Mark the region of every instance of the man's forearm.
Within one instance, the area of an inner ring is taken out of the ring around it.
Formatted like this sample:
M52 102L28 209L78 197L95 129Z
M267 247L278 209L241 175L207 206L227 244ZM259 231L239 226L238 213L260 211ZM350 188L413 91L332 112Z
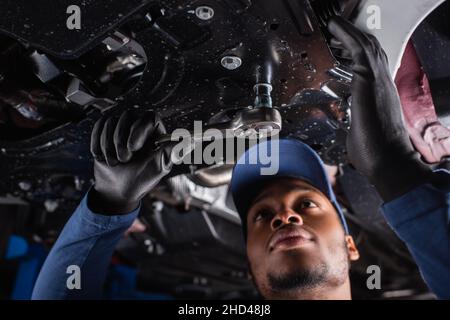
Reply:
M85 197L65 226L44 264L39 275L33 292L32 299L96 299L101 298L103 285L112 254L117 243L133 222L139 212L139 208L128 214L112 216L97 214L91 211L87 205L87 195ZM80 288L74 287L69 284L75 279L70 278L75 270L79 268L80 272Z
M439 298L446 299L450 299L450 188L446 185L450 180L450 173L446 172L440 172L434 174L439 177L443 184L438 183L423 185L413 190L399 198L383 205L383 212L388 222L400 238L405 242L419 267L422 274L426 282L430 288Z

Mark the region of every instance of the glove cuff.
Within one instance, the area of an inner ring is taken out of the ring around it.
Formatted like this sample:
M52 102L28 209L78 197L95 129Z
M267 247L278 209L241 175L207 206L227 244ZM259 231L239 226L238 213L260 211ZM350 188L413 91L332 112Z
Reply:
M394 162L389 163L379 168L372 177L369 178L370 182L374 185L381 197L385 202L389 202L424 184L429 183L432 179L432 170L418 159L409 158L402 161L398 159Z
M113 199L95 189L95 186L93 186L88 193L87 198L87 204L89 209L93 212L100 214L109 216L112 215L125 215L137 209L140 205L140 201L117 201L117 199Z

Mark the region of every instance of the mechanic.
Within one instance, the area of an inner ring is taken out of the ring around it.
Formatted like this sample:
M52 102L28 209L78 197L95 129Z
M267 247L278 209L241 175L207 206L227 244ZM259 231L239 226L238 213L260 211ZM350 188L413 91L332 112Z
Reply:
M262 176L259 164L246 164L245 159L258 149L259 145L248 150L235 166L231 186L232 194L243 224L251 276L261 295L267 299L351 299L349 275L350 262L358 259L359 254L325 173L322 162L312 149L300 142L292 140L279 140L279 170L276 175ZM331 19L329 30L353 58L352 107L352 125L347 139L348 157L352 165L369 179L384 200L383 212L388 222L409 248L431 290L440 298L450 298L450 237L449 232L450 179L447 171L432 171L421 162L410 141L404 126L398 94L389 73L387 57L374 37L363 33L341 17ZM126 111L117 121L113 118L103 119L96 123L92 133L91 150L95 158L95 183L66 225L46 260L35 285L32 299L85 299L101 297L103 282L116 244L138 215L141 199L171 170L170 147L151 148L155 139L165 132L161 119L150 113L138 119ZM66 270L71 264L81 267L81 289L68 290Z

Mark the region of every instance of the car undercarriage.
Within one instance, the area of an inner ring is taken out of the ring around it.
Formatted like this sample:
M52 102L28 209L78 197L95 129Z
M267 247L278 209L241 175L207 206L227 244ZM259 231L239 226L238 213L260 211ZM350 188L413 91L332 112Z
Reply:
M20 272L20 259L7 259L9 239L13 236L24 238L28 248L50 249L65 223L93 182L93 159L89 150L90 133L95 122L103 115L118 115L127 108L139 114L151 110L160 114L169 132L179 128L191 130L196 120L210 127L232 128L238 122L244 137L251 129L282 127L280 136L301 140L313 148L325 163L362 258L350 269L354 299L433 299L406 247L388 226L380 212L382 201L368 181L347 162L345 140L351 121L350 104L351 60L334 42L326 27L326 20L335 15L341 15L364 27L370 7L376 4L385 12L395 12L397 4L389 1L341 0L190 0L83 1L80 5L82 26L80 30L67 30L66 25L68 1L34 3L26 0L6 1L0 2L4 13L0 22L0 258L0 298L26 298L29 290L15 291ZM228 190L233 164L226 161L213 165L201 164L180 165L145 198L141 214L116 249L107 286L112 299L129 294L119 282L130 271L136 279L135 296L212 299L255 299L259 296L247 274L247 261L240 220ZM447 167L450 150L449 63L450 27L446 18L450 6L444 1L400 1L414 9L415 16L396 20L396 25L368 31L376 35L386 49L402 101L407 125L412 141L430 167ZM367 267L377 264L383 271L381 290L367 289ZM422 87L413 82L420 75ZM195 146L202 149L208 146L206 142ZM43 252L35 261L42 261ZM274 110L266 113L268 105Z

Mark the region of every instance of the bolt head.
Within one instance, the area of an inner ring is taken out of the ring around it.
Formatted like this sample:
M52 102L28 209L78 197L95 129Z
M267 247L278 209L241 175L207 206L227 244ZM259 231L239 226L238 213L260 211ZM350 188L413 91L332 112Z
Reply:
M200 6L196 8L195 13L197 17L198 18L205 21L212 19L214 15L214 11L211 7L205 6Z
M236 56L226 56L221 59L221 65L226 69L231 70L235 70L239 68L242 64L242 59Z

